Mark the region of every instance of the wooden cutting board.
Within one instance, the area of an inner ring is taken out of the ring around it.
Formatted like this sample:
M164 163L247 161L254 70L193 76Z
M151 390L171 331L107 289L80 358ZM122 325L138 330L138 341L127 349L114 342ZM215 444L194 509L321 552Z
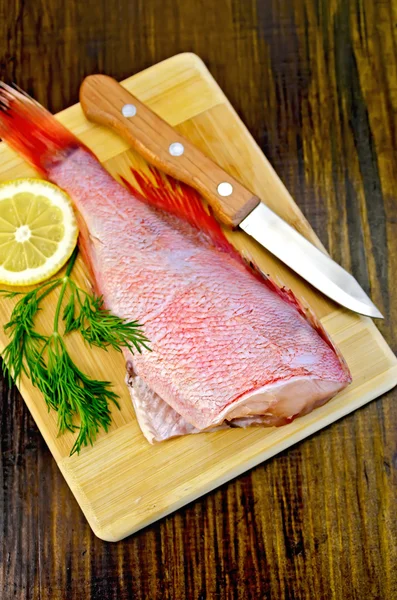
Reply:
M25 378L20 385L22 394L57 463L96 535L107 541L119 540L182 506L306 437L389 390L397 383L397 360L371 320L348 312L327 301L242 233L232 233L230 238L237 247L248 250L263 270L280 283L288 286L315 311L345 357L353 375L353 385L324 406L282 428L264 428L234 429L184 437L154 446L149 445L139 430L124 381L125 373L124 361L120 353L86 349L78 334L70 338L69 347L77 362L91 374L98 378L112 381L121 399L121 411L113 410L113 424L109 433L101 435L93 447L84 449L79 456L68 457L74 438L70 433L57 438L56 414L48 412L41 396ZM123 85L212 157L223 167L241 181L302 233L319 246L319 241L280 180L199 58L192 54L186 53L175 56L124 81ZM107 169L118 179L121 175L132 182L131 166L147 171L147 166L123 141L106 129L93 125L86 120L78 104L56 116L92 149ZM35 175L34 171L4 144L0 144L0 180ZM43 327L51 321L56 298L53 294L39 319ZM0 300L0 325L9 319L13 302ZM80 260L75 269L75 277L81 283L87 282L87 272ZM0 349L4 349L7 339L1 327L0 334Z

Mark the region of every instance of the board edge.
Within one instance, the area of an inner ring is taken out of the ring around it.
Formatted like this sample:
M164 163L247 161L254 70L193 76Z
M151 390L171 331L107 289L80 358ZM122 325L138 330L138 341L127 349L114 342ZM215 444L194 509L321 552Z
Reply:
M321 431L346 416L363 407L370 402L382 396L397 385L397 364L395 364L385 372L378 375L374 380L383 378L383 385L378 388L374 395L373 390L361 396L354 402L350 403L334 413L331 420L326 416L296 432L290 437L267 449L215 479L211 480L210 484L196 488L194 493L188 494L157 514L139 520L132 526L122 525L131 519L131 515L119 519L110 525L102 527L96 516L91 503L74 476L72 469L68 470L66 457L57 463L66 481L84 514L91 529L96 537L106 542L118 542L143 529L218 488L222 485L231 481L251 469L269 460L281 452L288 449L312 435Z

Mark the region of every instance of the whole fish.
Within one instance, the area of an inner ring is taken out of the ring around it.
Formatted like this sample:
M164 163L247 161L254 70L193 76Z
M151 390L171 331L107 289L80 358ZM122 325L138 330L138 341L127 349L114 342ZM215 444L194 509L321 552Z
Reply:
M349 384L351 377L345 362L315 318L304 310L290 292L280 289L245 264L226 240L217 224L192 194L185 204L173 189L164 187L157 195L145 195L153 204L146 203L137 190L124 187L108 174L92 153L46 111L25 95L3 84L0 88L0 136L47 178L65 190L75 203L80 230L80 249L94 276L96 290L103 296L106 307L120 317L139 320L143 324L152 349L136 356L125 350L128 371L127 378L138 421L149 442L230 425L245 426L251 424L282 425L324 403ZM149 182L142 177L143 187Z

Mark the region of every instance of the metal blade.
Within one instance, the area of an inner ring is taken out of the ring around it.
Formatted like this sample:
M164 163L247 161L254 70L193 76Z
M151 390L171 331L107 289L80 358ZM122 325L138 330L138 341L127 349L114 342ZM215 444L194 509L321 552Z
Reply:
M264 204L260 203L239 225L244 231L321 292L343 306L355 312L375 318L384 318L361 287L354 277L329 257L317 248Z

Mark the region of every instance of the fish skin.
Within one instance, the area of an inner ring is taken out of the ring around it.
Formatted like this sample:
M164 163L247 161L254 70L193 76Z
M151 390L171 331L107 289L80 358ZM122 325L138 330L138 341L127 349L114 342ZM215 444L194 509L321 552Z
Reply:
M305 406L318 403L318 382L329 383L324 399L328 399L351 382L348 370L329 343L323 339L296 307L255 276L230 254L218 250L206 236L178 218L159 211L136 199L107 173L93 157L82 149L77 149L62 161L52 166L48 173L49 179L67 191L71 196L85 225L82 229L84 255L90 264L107 307L120 317L137 319L143 323L152 351L132 356L126 351L126 359L132 362L135 373L188 423L201 430L218 425L227 418L228 406L232 410L236 401L264 387L281 390L280 383L305 380L313 383L313 398L307 397ZM288 414L277 414L278 397L273 394L271 402L266 398L266 411L287 422L300 413L288 407Z

